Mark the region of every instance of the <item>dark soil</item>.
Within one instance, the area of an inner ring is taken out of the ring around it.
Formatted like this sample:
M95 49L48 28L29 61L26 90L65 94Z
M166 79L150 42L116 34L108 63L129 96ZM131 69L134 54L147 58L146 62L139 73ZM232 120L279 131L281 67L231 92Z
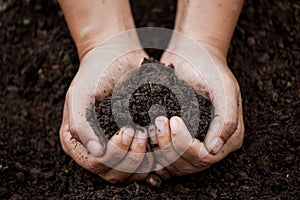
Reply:
M152 189L145 183L135 183L125 186L116 186L107 183L97 176L83 169L64 153L60 145L58 133L60 126L65 93L78 67L78 60L75 47L70 36L61 11L55 0L9 0L0 2L0 157L0 165L9 167L0 171L0 199L152 199L298 199L300 195L300 136L300 4L298 0L256 1L246 1L232 41L228 59L229 65L239 82L242 91L245 125L245 139L242 148L205 171L187 176L174 178L166 182L158 189ZM133 1L133 8L137 27L152 26L172 28L175 14L176 0Z
M104 99L96 103L96 112L99 123L106 136L109 138L118 131L121 127L129 125L136 129L143 127L147 129L149 125L154 124L154 120L161 115L170 118L173 116L178 116L182 118L193 136L203 140L208 129L211 113L210 102L194 92L192 88L185 82L177 78L174 72L174 66L166 66L153 59L149 60L145 59L140 68L130 72L124 76L115 88L113 94Z

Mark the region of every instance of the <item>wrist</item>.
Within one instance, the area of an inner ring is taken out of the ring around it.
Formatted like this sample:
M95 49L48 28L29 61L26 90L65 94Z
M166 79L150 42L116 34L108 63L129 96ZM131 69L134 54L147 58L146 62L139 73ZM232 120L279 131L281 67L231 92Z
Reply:
M129 0L90 0L87 2L80 0L59 0L60 5L63 11L65 18L74 41L75 42L80 59L89 51L97 46L101 44L108 38L123 31L130 29L134 29L134 20L133 20L129 2Z
M182 54L189 53L203 52L204 54L203 50L216 61L217 60L222 63L225 64L227 63L227 51L224 51L224 50L220 44L220 43L211 38L201 38L197 37L197 39L185 34L184 34L176 32L172 35L172 37L166 50L168 52L173 53L171 52L184 53Z
M230 39L227 40L223 38L218 37L214 34L201 28L202 27L177 26L179 27L174 29L186 37L194 41L199 45L203 46L206 50L211 50L217 53L221 56L226 57L229 49L230 43ZM176 41L171 41L176 43Z
M243 0L229 0L225 2L221 0L203 0L195 1L183 0L179 0L178 3L177 14L175 26L175 30L185 35L202 44L207 44L207 45L216 49L221 52L226 58L230 44L233 33L240 13L243 5Z
M112 36L127 30L126 27L118 26L112 26L110 27L101 29L94 27L87 27L86 29L76 40L74 39L78 54L80 60L90 51L100 45L106 40Z

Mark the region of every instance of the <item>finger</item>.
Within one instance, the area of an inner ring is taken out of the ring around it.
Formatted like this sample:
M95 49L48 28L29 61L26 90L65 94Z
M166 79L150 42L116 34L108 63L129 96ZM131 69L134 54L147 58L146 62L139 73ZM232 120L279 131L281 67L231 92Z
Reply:
M104 175L105 179L110 181L111 182L115 183L116 181L120 182L124 182L130 175L136 171L141 164L143 162L146 150L147 136L146 130L142 128L138 128L136 131L135 136L126 156L123 160L111 169Z
M143 160L143 158L140 152L142 152L143 147L139 143L143 142L137 138L142 136L141 135L141 130L134 132L134 138L130 146L127 150L129 151L124 152L119 150L120 156L117 157L121 158L121 160L105 173L100 176L110 183L122 183L131 176L132 173L136 170ZM114 152L110 152L113 154L108 155L106 161L110 161L114 160L111 156L112 156L116 153ZM136 156L135 158L133 155L134 153ZM131 152L130 156L129 154L128 152ZM125 156L129 155L128 157ZM126 141L128 140L123 140Z
M175 168L172 164L175 160L179 158L178 154L176 152L173 148L171 141L170 132L169 122L168 118L164 117L165 116L160 116L155 119L156 132L157 138L158 148L154 149L153 154L158 163L164 167L166 167L169 172L174 174L178 174L180 173L177 168Z
M171 176L171 175L167 169L159 164L159 163L156 164L155 173L157 174L164 180L166 180L172 177Z
M166 168L162 167L161 163L162 164L165 166L168 166L169 164L168 160L164 157L164 155L158 150L160 149L158 143L157 137L157 133L156 126L152 124L152 125L149 126L148 130L150 141L151 149L153 153L155 159L157 163L155 165L154 171L156 171L158 175L160 175L164 181L165 180L169 179L171 175L170 174ZM154 174L153 176L149 176L146 181L148 181L146 182L154 187L158 187L156 186L160 185L158 179L157 179Z
M209 167L214 163L213 160L214 155L210 154L207 150L204 144L195 138L194 138L192 143L187 150L182 156L183 157L187 160L189 160L193 166L194 165L198 170L196 171L202 171L208 168Z
M61 140L63 140L64 145L64 149L68 149L68 150L67 154L71 157L72 157L75 162L80 166L86 169L87 170L92 172L96 174L100 174L106 172L109 168L105 165L101 163L92 155L91 155L81 143L74 139L73 139L71 134L65 134L61 135Z
M156 128L154 124L152 124L148 127L149 139L150 145L152 150L158 147L158 143L157 138Z
M107 150L103 157L97 158L90 154L83 145L72 137L71 133L66 131L61 133L61 137L62 145L69 156L73 158L77 164L90 171L97 174L101 175L108 171L111 167L119 163L126 155L129 148L130 144L122 142L122 137L128 137L127 140L132 140L134 131L128 127L126 131L123 127L120 131L113 136L107 146Z
M179 152L184 159L188 161L192 164L198 167L205 167L210 165L210 160L212 159L213 155L209 154L204 144L195 138L192 138L185 124L181 118L177 117L172 117L170 121L171 132L172 142L173 145L175 150Z
M106 138L97 121L96 115L94 107L94 100L93 95L89 94L86 88L81 88L79 83L75 83L69 88L66 99L68 103L68 113L69 117L70 131L75 138L79 138L80 142L87 148L87 150L95 156L101 156L105 152L106 142Z
M182 119L178 117L175 116L171 118L170 122L172 143L174 148L181 156L187 160L192 161L195 159L203 158L209 154L209 153L206 149L203 143L196 139L191 137L191 135L188 130L188 129Z
M155 160L163 166L168 166L170 164L163 154L161 153L160 148L158 143L157 134L157 129L155 125L150 125L148 131L149 129L149 133L151 149L155 158Z
M150 152L149 154L145 154L144 159L142 163L139 167L135 172L135 173L130 176L126 181L126 183L131 183L133 182L145 180L146 178L153 169L154 168L155 160L152 154Z
M60 140L63 148L66 153L71 157L72 157L75 162L82 167L94 173L98 173L98 169L103 170L107 169L105 165L97 164L99 163L86 149L82 144L75 139L73 137L69 130L68 121L67 117L64 117L67 115L64 115L63 122L60 131ZM64 112L65 113L66 109L67 110L65 105Z
M215 154L219 152L223 145L237 129L238 121L238 109L239 99L238 95L240 91L235 88L237 87L233 78L229 77L230 78L223 78L222 81L223 87L215 88L211 91L212 93L211 98L213 106L213 115L212 120L210 124L209 129L204 142L207 149L210 153Z
M172 140L172 144L177 153L180 155L184 154L184 153L191 144L193 140L193 139L185 124L181 118L176 116L173 116L170 120L170 129L171 134L170 135Z
M145 129L140 127L139 127L136 129L136 133L127 155L122 162L118 164L117 169L121 171L126 171L132 173L134 173L143 161L146 151L146 147L148 135Z
M201 143L197 140L192 138L192 137L188 129L183 121L180 117L175 116L170 119L171 137L173 146L175 150L180 156L181 157L172 163L181 173L180 175L188 174L198 172L204 170L203 166L199 165L194 165L195 161L196 160L200 161L202 156L204 156L205 157L208 153L205 148L201 149L199 148L204 147L203 143ZM191 145L195 145L196 141L198 141L198 149Z
M71 135L70 130L69 122L68 111L67 101L65 101L63 110L63 114L62 123L60 129L60 141L63 149L65 153L67 153L70 157L70 152L72 149L72 145L69 144L72 139L74 139L75 138Z
M169 122L168 118L164 117L165 116L160 116L155 119L155 123L157 132L157 139L160 149L159 149L167 159L167 160L172 162L178 158L178 154L174 150L171 142L171 138L170 131Z
M242 146L243 141L244 137L244 123L243 118L242 105L240 105L239 108L239 116L238 127L236 131L235 132L224 145L220 151L214 156L210 160L214 162L214 163L219 161L221 160L229 154L229 153L238 149Z
M143 162L135 173L130 176L126 181L128 183L130 183L136 181L143 180L148 176L150 172L154 170L155 160L155 159L152 153L148 152L145 156ZM156 130L155 125L151 124L148 128L149 141L151 146L151 151L154 148L158 147L156 135ZM157 177L156 179L155 179L148 184L152 185L154 187L156 187L158 179ZM141 169L142 170L146 171L144 173L140 173Z
M155 122L158 128L157 133L158 137L158 141L160 148L160 150L163 154L167 160L170 165L165 166L171 174L176 176L180 176L185 174L190 173L196 170L193 165L183 158L181 158L181 156L188 147L190 145L188 141L193 139L192 138L187 130L186 135L188 136L184 138L183 139L182 141L176 140L172 140L172 143L171 140L171 132L173 132L170 128L170 124L168 119L165 117L160 117L156 118ZM173 142L174 144L174 142L178 144L184 144L179 147L180 153L177 152L174 148ZM173 130L178 131L180 127L180 125L176 123L176 127L173 127ZM172 117L173 121L178 118L184 124L182 120L178 117ZM174 126L174 122L173 125Z
M134 137L134 130L129 126L124 126L110 139L107 145L106 151L104 155L100 157L96 157L98 161L104 164L109 168L113 168L125 158L127 154Z
M74 159L75 162L82 167L92 172L96 173L96 169L94 167L98 162L84 147L84 146L73 137L70 131L69 122L68 110L67 101L65 101L62 124L60 130L60 139L64 152ZM99 168L104 167L106 166L99 166Z

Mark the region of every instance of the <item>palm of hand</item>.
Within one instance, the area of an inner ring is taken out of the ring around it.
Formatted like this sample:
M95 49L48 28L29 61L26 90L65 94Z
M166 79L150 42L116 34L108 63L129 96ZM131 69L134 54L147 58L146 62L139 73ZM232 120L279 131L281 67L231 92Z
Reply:
M143 154L146 149L146 142L137 139L142 133L136 132L132 129L128 127L122 127L107 143L105 136L99 132L99 128L95 122L95 119L89 119L88 112L94 104L95 98L102 98L110 94L119 78L128 71L139 66L142 59L147 56L144 52L140 50L134 51L117 58L113 63L105 62L112 60L116 52L111 52L108 50L99 48L89 52L81 62L80 68L71 85L66 96L66 100L64 108L63 120L60 132L60 137L63 148L79 165L99 175L106 180L113 183L128 181L132 181L145 179L148 173L131 175L139 166L143 164ZM153 158L149 158L147 165L142 167L148 168L152 167L153 162ZM99 147L99 143L106 147L106 149Z
M173 175L179 176L184 174L193 173L204 170L212 164L224 158L229 153L239 148L242 143L244 135L244 128L242 112L241 98L238 84L235 78L227 66L226 59L221 56L210 53L209 49L199 52L197 57L194 52L185 51L177 49L177 52L185 52L185 55L193 55L194 59L185 60L181 57L173 53L165 52L161 60L162 63L168 64L172 63L175 67L175 72L179 78L184 80L193 86L194 90L208 99L212 102L214 109L212 121L206 137L203 143L196 139L191 137L183 121L178 118L165 121L167 129L165 136L158 137L159 148L166 148L166 144L171 144L168 151L163 155L154 155L157 161L164 164L165 160L170 160L174 156L174 152L180 152L184 146L185 151L179 159L164 168L158 168L156 172L166 179ZM177 121L177 127L171 123ZM188 147L181 144L185 142ZM213 69L205 70L212 67Z

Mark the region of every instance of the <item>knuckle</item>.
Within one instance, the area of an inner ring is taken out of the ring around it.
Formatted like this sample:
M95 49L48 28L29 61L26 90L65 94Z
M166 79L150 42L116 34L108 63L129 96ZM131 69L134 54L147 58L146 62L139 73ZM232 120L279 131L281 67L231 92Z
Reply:
M69 124L69 130L72 136L75 136L73 135L77 133L77 130L74 124Z
M74 125L70 125L70 126L69 130L72 137L74 139L80 142L81 142L80 138L78 134L78 132Z
M66 95L68 97L70 97L72 94L74 90L74 88L73 84L71 84L68 89Z
M174 144L174 148L176 152L180 155L184 154L187 150L189 146L187 146L181 143L182 144L178 143L175 145Z
M199 159L201 160L198 160L194 162L193 163L194 166L198 168L205 167L211 166L210 165L210 163L206 161L202 160L204 159Z
M128 154L126 159L128 160L130 164L135 166L140 164L143 160L143 156L145 156L141 153L130 153Z
M195 169L194 168L190 166L185 166L187 167L184 167L180 169L181 175L192 174L190 173L195 173Z
M123 159L124 159L124 158L126 154L127 153L123 150L117 148L113 150L110 152L111 156L112 154L115 160L119 160L119 161Z
M225 131L228 135L229 136L236 131L238 127L238 123L237 120L228 120L224 122L224 129Z
M236 93L239 93L240 92L240 88L238 83L235 77L229 76L223 79L223 83L225 87L225 88L229 88L234 89Z
M70 155L70 153L75 151L78 146L78 141L73 138L72 135L70 135L69 131L62 128L60 130L60 142L63 149L65 153L68 153L66 154ZM73 157L72 155L71 157Z
M223 83L225 86L226 87L235 88L237 82L235 78L230 76L227 76L223 78Z

